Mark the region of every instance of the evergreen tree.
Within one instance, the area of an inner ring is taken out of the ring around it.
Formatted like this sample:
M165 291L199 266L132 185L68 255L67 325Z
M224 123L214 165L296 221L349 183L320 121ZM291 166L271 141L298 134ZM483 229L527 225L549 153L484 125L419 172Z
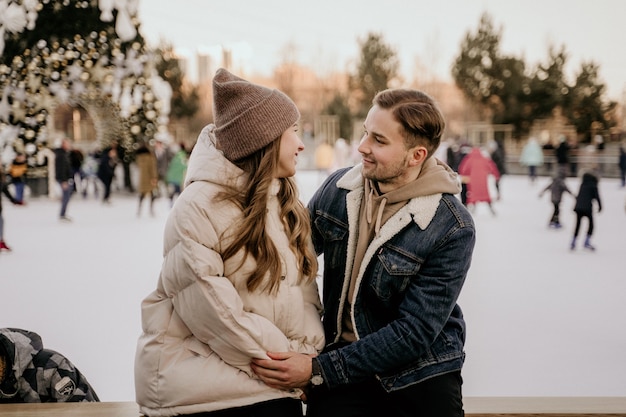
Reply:
M583 135L585 141L590 141L595 125L603 129L607 129L613 125L606 115L616 104L612 102L607 104L603 102L602 98L605 88L604 84L599 81L598 73L599 69L598 65L592 62L584 62L576 77L575 83L571 90L571 105L567 107L565 114L576 128L577 132Z
M480 106L484 110L488 108L493 94L496 81L494 70L494 64L500 59L499 46L502 29L496 30L489 15L485 13L481 17L478 29L476 34L467 33L461 45L461 50L452 67L452 75L456 84L463 92L469 101Z
M185 75L176 56L172 45L167 43L163 43L155 50L156 61L155 66L160 76L169 83L172 89L171 108L170 116L176 119L189 118L193 117L199 109L200 103L200 99L196 88L192 85L186 83Z
M0 56L0 64L10 65L14 57L22 54L25 50L33 47L42 39L46 39L50 45L56 42L63 44L72 42L77 34L86 39L91 32L101 33L110 38L115 38L114 26L109 22L103 22L100 18L101 12L97 5L98 1L66 1L67 5L60 1L40 1L37 15L36 26L31 29L26 29L21 32L5 32L5 47L3 52ZM137 40L142 41L141 37L137 33ZM104 53L110 56L111 49Z
M399 65L397 54L393 48L384 42L382 35L374 33L369 33L365 40L359 42L361 50L360 60L357 65L356 73L350 76L349 84L351 89L354 93L357 104L356 117L365 117L371 105L374 96L379 92L388 88L390 81L397 77Z
M565 79L565 67L568 57L564 45L557 51L552 45L549 49L548 63L544 64L539 64L530 80L529 88L526 95L530 108L529 117L535 119L549 117L552 115L552 111L557 107L566 108L570 106L570 87Z
M0 140L0 149L9 145L27 150L30 164L38 148L37 144L50 139L48 125L49 113L56 105L65 103L89 109L95 123L97 139L103 147L116 140L131 153L134 143L152 138L167 122L167 115L160 111L164 100L170 99L153 87L157 77L147 56L144 41L138 30L139 24L135 16L137 3L131 0L111 2L92 0L33 0L28 2L10 2L5 12L13 16L13 27L3 28L3 48L0 57L0 120L0 139L11 136L11 143ZM23 21L15 16L24 15ZM1 134L5 130L11 134Z
M598 67L593 63L583 64L574 86L569 86L564 76L567 54L564 46L557 50L550 46L548 63L538 65L531 75L527 75L524 61L515 57L503 55L499 50L502 30L495 28L489 15L485 13L481 17L478 29L475 34L468 32L461 46L461 50L452 68L452 75L457 86L461 89L468 100L475 105L484 119L494 123L511 124L515 126L514 134L518 137L528 133L535 119L551 116L554 109L559 106L563 108L563 112L576 127L578 132L590 137L593 123L598 124L605 129L610 126L608 112L614 107L614 103L603 103L604 85L598 81Z
M339 93L336 93L332 100L328 103L322 113L323 114L333 115L339 117L339 133L341 137L349 141L352 137L352 116L348 105L347 104L347 99Z

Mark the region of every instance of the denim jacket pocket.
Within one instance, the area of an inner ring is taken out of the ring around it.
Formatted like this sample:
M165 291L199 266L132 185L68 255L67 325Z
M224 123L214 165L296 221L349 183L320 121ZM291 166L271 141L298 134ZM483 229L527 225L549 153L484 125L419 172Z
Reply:
M378 297L382 300L387 300L404 292L409 283L412 276L416 275L421 266L420 260L411 254L397 250L390 246L382 246L377 253L378 262L375 267L370 285Z
M333 218L322 214L315 218L314 225L321 235L325 243L324 260L328 268L333 268L345 263L345 240L347 239L348 229L347 225Z

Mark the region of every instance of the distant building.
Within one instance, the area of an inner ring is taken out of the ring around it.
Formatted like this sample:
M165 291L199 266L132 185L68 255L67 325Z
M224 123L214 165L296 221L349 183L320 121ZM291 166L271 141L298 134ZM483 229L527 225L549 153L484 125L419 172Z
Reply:
M210 82L212 80L214 69L213 70L214 62L212 55L202 53L198 53L196 57L197 61L198 81L199 84L202 84L206 82Z
M183 74L189 74L189 59L186 57L182 55L177 54L176 53L175 58L178 62L180 69Z

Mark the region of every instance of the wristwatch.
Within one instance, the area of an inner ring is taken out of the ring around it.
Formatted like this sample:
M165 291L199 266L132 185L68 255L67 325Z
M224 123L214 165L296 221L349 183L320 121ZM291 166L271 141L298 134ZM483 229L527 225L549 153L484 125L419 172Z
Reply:
M312 372L310 380L310 382L313 387L317 387L323 385L324 381L322 374L320 365L317 359L316 358L312 358Z

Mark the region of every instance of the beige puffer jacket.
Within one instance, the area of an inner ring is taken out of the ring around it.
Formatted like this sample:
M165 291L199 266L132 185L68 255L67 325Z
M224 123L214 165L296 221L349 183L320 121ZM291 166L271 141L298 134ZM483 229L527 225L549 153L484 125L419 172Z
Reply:
M299 390L288 392L270 388L255 377L249 365L252 358L267 358L266 351L294 351L313 354L324 347L323 329L320 320L321 307L316 283L298 285L299 272L280 220L275 186L270 199L267 214L268 231L282 256L282 280L277 295L246 291L245 279L255 267L254 261L248 258L240 269L242 257L234 257L224 263L220 254L229 242L228 236L241 221L243 212L230 202L215 200L216 194L227 187L241 187L242 171L228 161L214 146L213 125L203 129L190 158L184 189L171 211L164 231L164 259L157 287L142 303L142 332L138 344L135 363L136 398L142 413L148 416L168 416L231 408L284 397L299 398Z

